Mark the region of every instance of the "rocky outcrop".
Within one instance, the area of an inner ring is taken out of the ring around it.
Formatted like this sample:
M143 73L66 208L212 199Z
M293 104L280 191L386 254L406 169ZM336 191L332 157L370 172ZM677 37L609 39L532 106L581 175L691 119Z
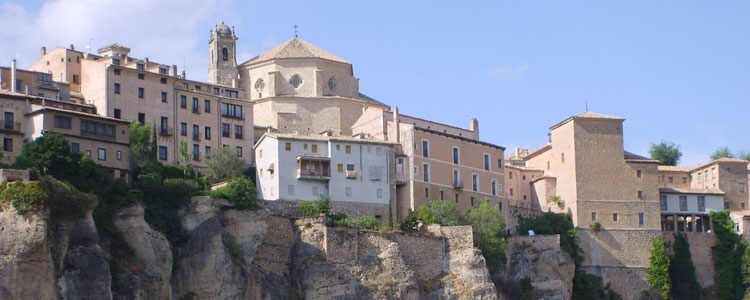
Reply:
M199 299L497 299L480 251L473 247L470 227L429 227L414 233L361 231L351 229L326 227L321 219L297 218L286 209L279 211L273 204L256 211L240 211L232 208L228 203L204 197L195 197L179 213L188 235L186 243L177 249L172 249L164 236L144 222L144 208L138 204L113 211L112 223L121 234L121 244L112 243L112 236L99 239L90 210L79 216L50 217L46 210L20 217L11 207L0 212L0 299L177 299L181 297Z
M496 275L501 283L509 285L517 284L525 279L529 281L532 288L527 295L528 299L566 300L572 298L573 281L575 266L573 259L565 252L561 250L560 245L559 235L541 235L539 236L518 236L508 239L507 249L508 263ZM513 295L500 295L504 298L513 299ZM500 286L501 293L505 290Z

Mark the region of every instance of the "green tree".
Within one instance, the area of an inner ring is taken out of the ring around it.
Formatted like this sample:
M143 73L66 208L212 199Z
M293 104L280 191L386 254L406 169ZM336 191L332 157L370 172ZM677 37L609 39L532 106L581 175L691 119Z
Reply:
M241 175L245 168L245 162L237 156L237 151L229 147L221 147L214 150L208 156L206 162L208 165L207 173L213 180L218 182L223 181L229 178Z
M728 147L721 147L714 151L710 156L711 160L714 160L722 158L734 158L734 154L730 151Z
M666 141L662 141L658 144L651 143L649 151L652 159L658 160L660 165L674 166L678 164L682 156L680 149L680 145L677 145L671 142Z
M208 194L213 197L226 199L233 203L235 208L242 209L249 209L254 210L258 208L258 204L256 200L257 191L253 183L248 178L240 176L242 177L235 177L228 180L228 184L226 186L212 191Z
M416 214L412 209L408 209L408 212L406 217L399 225L399 229L403 231L410 231L415 229L418 224L418 220Z
M129 139L130 145L129 153L130 151L130 159L131 165L134 169L143 167L151 159L150 154L152 150L151 142L149 139L149 135L151 130L150 126L143 124L136 120L135 120L130 123L129 131L130 131Z
M738 151L736 157L739 159L745 160L749 162L750 162L750 152L742 150L740 151ZM1 156L0 159L2 158Z
M152 136L150 144L150 153L148 159L148 161L156 161L156 159L158 155L158 148L157 137L156 126L155 121L154 123L151 129L152 129Z
M674 233L675 241L672 246L673 256L669 269L670 278L672 283L672 297L675 299L696 299L700 298L700 287L697 280L694 265L692 259L687 238L684 233Z
M713 248L714 265L716 273L714 280L714 284L718 293L719 298L723 300L731 300L742 299L745 291L745 286L743 282L743 270L742 259L747 247L738 234L734 230L735 223L730 216L729 211L722 211L718 212L710 212L709 215L712 221L714 232L717 237L717 241Z
M59 179L66 178L70 171L77 170L76 166L78 159L78 155L72 154L68 141L59 133L51 131L47 131L41 136L29 143L24 144L16 166L20 168L29 168L37 171L43 175L50 175Z
M474 241L474 245L480 249L487 262L489 267L495 267L505 261L506 242L504 236L506 228L504 217L501 212L491 205L489 199L485 199L479 200L478 207L469 209L464 217L467 224L472 226Z
M741 259L741 270L743 281L743 286L746 294L750 294L750 246L745 245L745 249Z
M189 167L192 157L188 150L188 146L186 141L182 140L177 154L178 162L181 166L183 170L183 178L185 178L187 174L187 171Z
M647 281L652 287L661 292L663 299L671 299L671 282L669 274L670 258L666 252L666 245L664 240L660 234L652 239L652 247L650 251L649 265L646 269L647 277Z
M461 217L460 213L458 211L454 202L450 200L440 200L436 199L430 201L426 204L419 207L417 211L417 218L423 222L429 224L439 224L445 226L453 226L458 225Z

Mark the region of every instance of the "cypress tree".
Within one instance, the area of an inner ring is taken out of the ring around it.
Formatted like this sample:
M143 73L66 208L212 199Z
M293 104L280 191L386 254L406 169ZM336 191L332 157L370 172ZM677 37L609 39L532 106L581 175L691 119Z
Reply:
M669 276L670 258L666 253L666 247L665 242L662 236L658 235L652 239L652 247L650 251L649 265L646 269L647 275L647 281L652 287L661 292L664 299L670 299L671 281Z
M674 233L675 241L672 247L674 255L669 268L669 272L672 283L672 296L676 299L698 299L700 295L700 287L697 281L694 265L692 259L687 238L684 233Z

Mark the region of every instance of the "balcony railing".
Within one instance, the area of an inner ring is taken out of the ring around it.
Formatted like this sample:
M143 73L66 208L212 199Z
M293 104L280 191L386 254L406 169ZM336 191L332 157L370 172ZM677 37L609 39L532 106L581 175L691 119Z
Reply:
M329 180L331 175L330 172L330 159L325 157L309 157L301 156L297 158L299 165L297 172L297 178L300 179L325 180Z
M197 134L194 133L192 137L192 140L197 141L201 140L200 139L200 135L198 134Z
M297 172L297 178L300 179L325 180L329 180L330 178L330 170L304 170L298 169Z
M169 136L173 136L174 134L174 128L172 127L161 127L159 133L161 135Z
M456 189L463 189L464 186L463 181L454 181L453 184L453 188Z
M3 125L2 128L3 130L9 131L20 132L21 130L21 124L20 122L16 122L4 120L3 120L1 121Z

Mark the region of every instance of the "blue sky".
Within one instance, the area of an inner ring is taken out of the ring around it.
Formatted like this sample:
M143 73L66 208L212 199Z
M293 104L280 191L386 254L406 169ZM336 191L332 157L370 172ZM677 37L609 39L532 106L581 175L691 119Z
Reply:
M228 1L213 0L189 1L93 1L60 0L0 2L0 57L4 66L15 55L25 68L38 57L39 46L66 46L72 43L83 50L91 37L92 50L116 41L132 48L132 55L186 67L189 78L205 81L208 31L220 20L236 26L240 59L248 59L292 37L297 23L300 37L353 63L363 93L399 108L404 113L467 128L471 117L479 118L481 139L513 149L518 146L533 148L545 144L548 127L569 116L584 111L586 101L590 111L625 117L625 149L646 155L650 143L664 139L681 145L684 155L682 164L704 163L715 148L726 146L733 150L750 150L749 126L750 108L750 1L622 1L489 1L485 2L387 1Z

